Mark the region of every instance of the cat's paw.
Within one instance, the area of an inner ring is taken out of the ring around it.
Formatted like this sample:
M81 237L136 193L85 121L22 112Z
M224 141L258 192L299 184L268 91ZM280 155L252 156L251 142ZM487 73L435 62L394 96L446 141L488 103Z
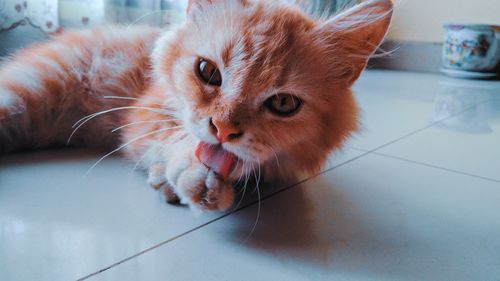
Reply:
M147 181L150 186L156 190L160 191L165 197L165 202L172 204L176 204L180 202L180 199L174 191L173 187L168 183L165 174L165 169L164 165L160 164L155 164L150 168L149 173L148 179Z
M234 199L234 191L231 184L228 184L212 171L200 163L193 163L179 174L174 187L175 192L180 198L182 203L187 204L192 208L204 211L224 211L228 209L232 206Z

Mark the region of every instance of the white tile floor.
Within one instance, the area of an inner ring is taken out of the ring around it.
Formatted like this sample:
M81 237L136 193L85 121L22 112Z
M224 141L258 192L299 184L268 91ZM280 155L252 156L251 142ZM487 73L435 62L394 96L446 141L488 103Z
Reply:
M85 172L98 156L82 152L43 152L10 156L0 160L0 280L74 280L88 276L90 280L491 280L500 281L500 82L455 80L436 75L369 70L355 87L363 111L364 131L349 142L346 149L334 157L323 174L270 196L262 201L260 219L252 235L248 237L256 217L258 205L252 204L231 215L210 214L195 218L186 208L165 205L157 193L145 187L143 174L130 172L133 166L118 158L106 161L85 178Z

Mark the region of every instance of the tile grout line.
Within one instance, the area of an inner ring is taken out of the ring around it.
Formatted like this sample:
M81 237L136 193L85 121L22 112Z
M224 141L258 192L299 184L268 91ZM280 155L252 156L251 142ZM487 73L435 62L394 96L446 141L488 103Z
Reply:
M353 147L349 147L349 148L370 154L382 156L421 165L433 168L455 173L468 176L479 178L485 180L496 182L500 182L500 180L495 179L481 176L447 168L413 160L409 159L382 153L378 152L377 151L393 144L404 139L419 133L430 128L434 127L438 124L451 118L453 118L482 105L486 104L495 100L497 98L492 98L485 101L481 102L449 116L434 122L428 125L413 132L396 139L385 144L369 150Z
M424 166L453 173L472 177L481 179L494 182L500 183L500 180L492 178L482 176L475 174L468 173L463 171L457 170L452 169L427 163L409 159L401 157L391 155L378 152L371 152L370 154L394 159ZM361 151L360 149L352 148Z
M204 227L212 223L222 219L228 216L233 213L229 213L221 216L217 218L211 220L198 226L184 232L166 240L150 247L143 250L135 254L121 260L93 273L87 275L81 278L77 279L77 281L82 281L97 275L106 271L121 264L133 259L143 254L153 250L160 247L188 234Z
M431 128L444 121L448 120L448 119L456 117L464 113L477 107L488 103L494 100L496 98L492 98L487 100L471 106L464 109L456 113L450 115L437 121L435 121L421 128L402 136L377 147L368 150L350 147L359 151L363 151L369 153L374 153L379 150L386 147L391 145L404 139L419 133L423 131Z
M371 153L367 152L353 158L332 167L324 170L316 174L306 178L288 186L278 190L270 194L263 197L259 200L252 202L240 207L237 209L221 216L175 236L150 247L110 265L93 273L87 275L81 278L77 279L77 281L81 281L86 280L119 265L165 245L176 240L185 236L193 232L229 216L242 210L264 201L277 195L289 190L306 182L331 171L339 167L343 166L367 155Z
M352 147L347 147L352 149L357 150L364 153L354 158L340 164L324 171L327 172L356 160L369 154L377 154L376 151L386 147L413 135L430 128L442 122L460 115L474 108L487 103L495 99L493 98L488 100L471 106L463 110L441 119L433 122L421 128L400 137L372 149L368 150ZM319 173L318 176L323 174L324 173Z
M364 153L358 156L325 170L282 189L268 195L260 199L261 202L300 185L305 182L348 164L370 154L378 154L376 151L387 146L418 133L450 118L455 117L476 107L487 103L493 100L493 98L486 101L469 107L461 111L439 120L432 123L411 133L408 134L368 151L357 149L359 151L364 151ZM97 275L119 265L142 255L153 250L189 234L208 225L218 221L234 213L236 213L244 209L252 206L258 203L260 201L255 201L250 203L235 210L198 226L194 228L155 245L140 252L115 263L100 270L78 279L76 281L82 281Z

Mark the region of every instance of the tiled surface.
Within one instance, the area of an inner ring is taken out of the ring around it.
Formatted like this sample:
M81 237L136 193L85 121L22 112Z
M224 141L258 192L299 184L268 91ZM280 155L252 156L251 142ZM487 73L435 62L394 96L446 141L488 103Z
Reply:
M145 175L139 172L132 172L134 165L118 158L110 159L101 163L86 176L87 171L99 157L83 152L59 151L43 152L10 156L0 160L0 280L73 280L89 274L148 249L221 216L221 214L210 214L195 217L187 208L166 205L157 191L150 189L145 182ZM361 152L346 149L333 155L328 166L337 165L358 156Z
M407 72L387 71L371 71L363 76L353 88L362 111L361 119L362 129L348 145L365 150L372 150L393 141L397 140L423 128L461 112L490 99L499 92L499 82L483 81L469 81L452 79L437 75Z
M370 155L345 165L311 181L282 193L263 202L258 226L249 239L245 240L256 217L257 205L232 215L97 276L93 280L126 280L132 276L137 280L152 280L162 277L178 280L411 280L496 280L500 275L500 219L498 209L500 205L500 187L497 183L379 156Z
M439 123L428 129L386 147L377 152L447 168L500 181L500 89L496 89L497 98L489 102L475 107L462 114Z
M88 155L78 152L48 152L8 157L0 161L0 280L73 280L88 274L154 245L193 228L213 218L214 214L203 217L194 217L187 209L166 205L161 199L158 193L146 186L144 177L139 173L130 173L134 166L119 159L112 159L104 162L96 168L86 177L85 173L96 160L97 155Z
M327 173L265 198L255 230L249 237L257 216L258 206L254 205L228 215L212 214L196 217L185 208L166 205L157 193L145 185L145 176L138 172L131 173L132 165L118 158L105 161L84 178L85 173L98 157L84 152L45 152L11 156L0 160L0 280L74 280L95 273L88 280L423 280L500 280L500 161L500 82L454 80L435 75L382 71L368 71L354 89L363 110L364 130L327 164Z

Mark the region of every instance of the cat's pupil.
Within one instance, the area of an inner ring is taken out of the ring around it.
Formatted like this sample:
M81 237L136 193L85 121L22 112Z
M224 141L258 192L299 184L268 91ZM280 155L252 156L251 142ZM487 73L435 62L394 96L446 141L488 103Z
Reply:
M218 68L212 63L204 59L200 59L198 62L198 74L201 80L210 85L215 86L221 86L222 82L222 79L221 74Z
M287 104L287 100L289 100L285 98L281 98L281 106L282 108L286 106Z
M302 101L297 97L287 94L280 94L272 97L267 100L263 105L272 112L272 113L281 117L290 117L296 114L300 109L302 105Z

